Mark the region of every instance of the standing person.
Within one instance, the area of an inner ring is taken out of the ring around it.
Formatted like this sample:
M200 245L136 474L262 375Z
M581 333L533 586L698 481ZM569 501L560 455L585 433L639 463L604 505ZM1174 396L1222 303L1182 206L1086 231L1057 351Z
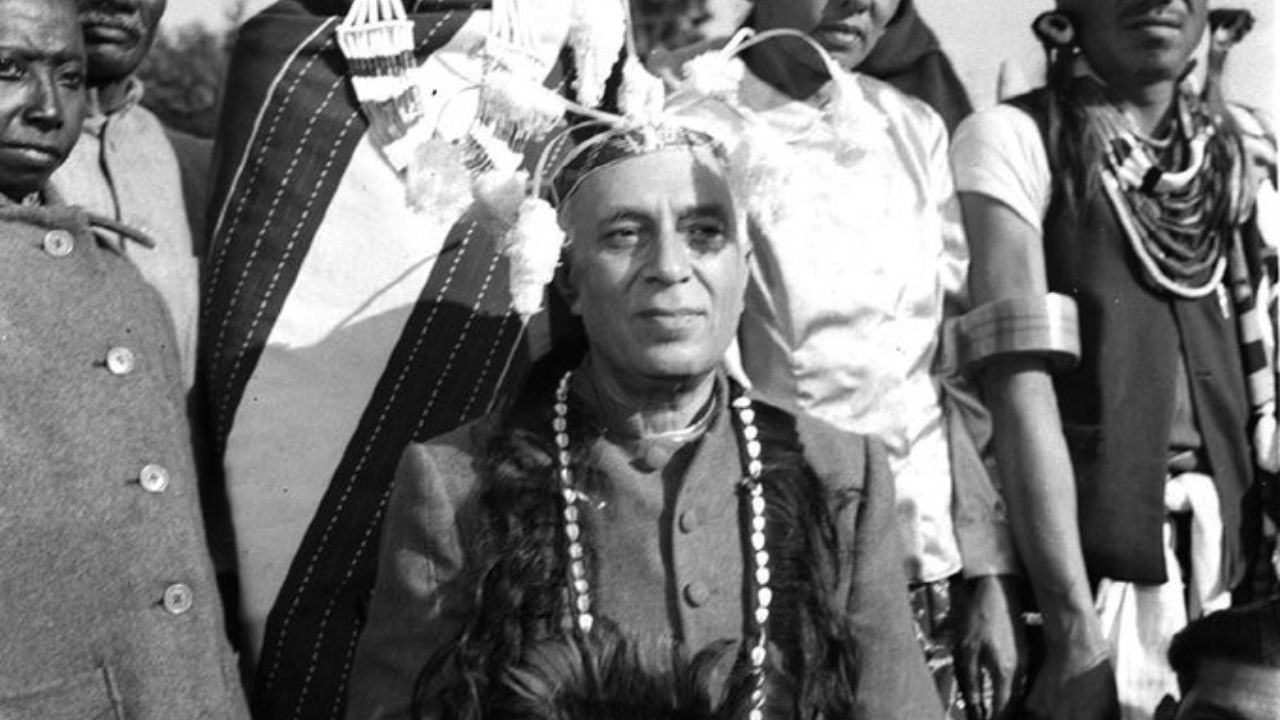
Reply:
M144 234L109 220L100 221L79 208L62 205L46 181L76 143L85 111L84 50L74 0L0 0L0 398L0 618L0 716L7 718L188 718L242 720L248 717L202 527L176 342L164 305L130 260L151 244Z
M966 424L974 405L943 354L944 320L965 307L968 254L950 173L946 127L936 112L885 83L856 72L897 10L897 0L757 0L747 24L757 32L791 33L785 37L744 43L741 60L730 65L731 87L705 81L705 61L697 57L684 66L692 85L705 86L706 100L688 99L689 113L735 129L739 152L756 157L763 168L743 191L751 213L755 253L739 339L744 370L760 397L797 413L810 413L846 430L873 435L885 442L896 487L899 528L908 552L905 571L939 689L957 717L966 703L975 714L1004 712L1017 686L1020 660L1017 605L1009 575L1017 568L999 498L978 451L982 445ZM991 681L993 708L981 700L984 673ZM760 125L783 137L781 143L753 130Z
M953 162L974 254L971 282L975 305L972 367L982 371L1015 535L1045 620L1046 659L1027 701L1031 712L1054 719L1146 718L1164 693L1178 690L1164 657L1170 637L1193 616L1226 605L1246 569L1245 515L1258 508L1247 495L1256 463L1275 471L1274 336L1252 199L1256 190L1274 187L1275 145L1252 114L1224 104L1217 81L1236 28L1214 32L1204 96L1183 83L1193 50L1204 36L1208 14L1205 0L1063 0L1035 26L1052 53L1048 85L969 119L956 134Z
M740 203L730 191L732 168L719 144L704 134L664 124L611 128L577 144L548 183L568 245L559 288L586 330L587 356L542 369L513 407L428 442L411 444L400 463L384 535L377 583L353 672L350 719L529 717L512 711L511 683L555 669L553 645L591 654L612 634L661 652L639 667L660 668L671 650L654 642L674 639L691 656L732 644L724 655L763 684L748 687L747 709L715 717L936 719L941 713L911 631L893 517L892 484L879 442L758 402L725 376L719 364L736 331L748 275L749 242ZM710 717L711 707L627 706L591 713L592 704L646 685L644 673L624 677L590 659L595 691L570 717Z
M146 280L159 292L173 321L187 388L193 384L196 352L200 255L204 244L194 233L187 207L205 202L204 193L184 184L183 162L207 168L209 143L181 143L194 157L179 157L169 132L151 112L140 104L145 89L135 74L153 43L167 0L79 0L80 17L85 39L88 84L87 113L80 141L52 180L52 187L68 202L143 231L156 240L156 248L145 253L129 253Z

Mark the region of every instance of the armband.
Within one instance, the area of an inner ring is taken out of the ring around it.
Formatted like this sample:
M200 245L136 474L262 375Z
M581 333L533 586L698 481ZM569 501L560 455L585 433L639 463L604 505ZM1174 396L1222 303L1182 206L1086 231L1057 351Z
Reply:
M1038 356L1049 361L1053 373L1073 368L1080 358L1080 343L1077 305L1074 299L1058 293L1049 293L1042 297L1026 296L997 299L974 309L959 319L957 336L959 365L965 372L974 372L994 363L1017 357Z

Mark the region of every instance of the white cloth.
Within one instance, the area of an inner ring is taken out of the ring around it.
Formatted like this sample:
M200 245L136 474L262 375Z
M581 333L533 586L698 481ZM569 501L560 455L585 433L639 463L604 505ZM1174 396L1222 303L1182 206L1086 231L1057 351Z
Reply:
M787 152L805 171L775 217L753 225L752 279L740 333L743 364L758 396L793 411L810 413L844 429L877 436L886 443L896 484L899 525L907 552L907 572L913 581L934 581L958 572L962 563L952 516L952 481L940 385L933 373L945 303L964 304L968 255L947 161L947 135L943 123L930 108L876 80L855 74L849 87L861 93L872 116L862 127L875 128L852 163L837 162L842 139L821 116L831 88L823 88L808 104L790 98L747 71L739 87L737 101L787 137ZM712 102L695 108L733 129L719 136L741 138L745 129L743 118Z
M1039 128L1029 114L1009 105L998 105L968 117L957 127L951 148L951 164L957 192L971 192L985 195L1006 205L1033 228L1040 231L1051 200L1052 180L1047 155Z
M124 102L118 108L103 108L93 101L79 140L64 164L56 171L49 183L64 201L138 229L157 242L153 249L125 242L127 253L146 281L158 292L173 322L186 388L190 388L194 380L199 288L199 261L194 251L177 157L160 121L139 103L143 92L141 84L131 78Z
M1157 705L1166 694L1179 695L1176 675L1168 664L1167 653L1172 637L1192 619L1230 606L1230 593L1221 581L1222 553L1222 523L1217 492L1211 477L1200 473L1185 473L1168 480L1165 490L1165 509L1171 513L1191 513L1190 576L1188 584L1176 556L1175 526L1172 518L1167 518L1163 527L1166 572L1169 579L1165 584L1152 586L1102 580L1096 600L1103 627L1111 647L1123 720L1150 720Z

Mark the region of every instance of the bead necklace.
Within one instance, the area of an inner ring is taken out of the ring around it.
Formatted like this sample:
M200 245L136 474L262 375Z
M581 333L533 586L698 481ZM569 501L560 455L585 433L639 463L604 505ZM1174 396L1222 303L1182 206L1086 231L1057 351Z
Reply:
M1214 178L1206 149L1215 127L1204 118L1193 117L1184 100L1178 101L1178 119L1169 139L1153 140L1143 137L1121 111L1105 99L1100 89L1095 87L1085 106L1092 125L1105 143L1105 171L1100 175L1105 192L1135 255L1148 277L1163 290L1179 298L1198 299L1219 290L1228 265L1229 235L1219 227L1231 211L1230 187ZM1165 170L1155 158L1181 137L1187 144L1182 168Z
M766 503L760 478L764 467L760 459L761 448L752 401L743 393L730 402L741 434L746 471L738 485L746 492L751 514L749 536L752 557L755 606L749 616L754 630L748 656L754 684L748 720L763 720L765 697L764 687L767 653L767 627L772 599L769 555L766 540ZM563 503L563 529L569 561L569 578L573 619L578 631L590 633L594 623L590 582L587 575L578 502L582 497L575 484L568 431L568 397L572 371L568 371L561 379L556 391L552 424L556 447L557 477Z

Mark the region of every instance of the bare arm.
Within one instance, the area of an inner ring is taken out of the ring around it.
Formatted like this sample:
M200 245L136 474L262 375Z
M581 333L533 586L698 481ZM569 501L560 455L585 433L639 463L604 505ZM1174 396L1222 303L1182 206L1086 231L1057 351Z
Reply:
M993 420L995 454L1001 471L1015 541L1044 617L1048 659L1027 702L1033 712L1052 718L1109 718L1115 705L1114 681L1106 664L1106 644L1094 609L1079 537L1075 481L1047 362L1033 356L997 363L986 370L982 379ZM1003 297L1042 296L1047 292L1041 234L1004 204L982 194L960 193L972 258L970 288L975 306Z

